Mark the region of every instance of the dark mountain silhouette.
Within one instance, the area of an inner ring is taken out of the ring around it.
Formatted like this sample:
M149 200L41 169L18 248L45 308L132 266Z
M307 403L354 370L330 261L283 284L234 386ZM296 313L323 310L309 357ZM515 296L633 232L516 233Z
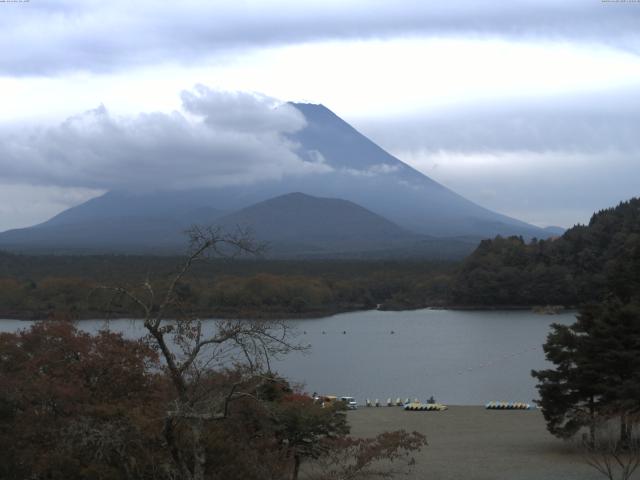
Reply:
M216 223L228 230L248 227L259 241L268 242L268 253L274 256L359 256L434 256L437 249L441 258L459 257L470 252L476 243L466 240L438 239L413 233L374 213L352 202L339 199L319 198L296 192L258 203L218 219Z
M255 204L226 215L214 210L205 208L184 212L182 217L115 217L58 225L45 224L35 227L5 232L1 238L11 250L68 253L89 253L108 252L169 254L184 250L186 238L184 233L193 223L214 224L229 232L249 230L256 241L267 244L267 257L338 257L355 258L404 257L459 258L471 252L477 243L476 239L444 239L415 234L352 202L339 199L313 197L302 193L291 193ZM46 248L41 242L45 236L53 247ZM124 229L129 236L121 235Z
M0 248L21 252L62 253L81 253L108 252L169 254L185 250L187 239L184 232L194 224L212 224L222 213L213 209L201 208L187 211L181 216L168 214L163 215L159 212L149 216L133 215L109 216L84 219L67 223L57 223L55 218L48 222L29 228L11 230L0 234Z
M354 203L340 199L320 198L297 192L288 194L258 203L218 219L219 224L228 228L238 225L249 225L258 238L269 241L299 242L312 244L342 242L371 243L388 242L409 238L414 239L418 236L400 227L386 219Z
M214 223L226 214L225 224L229 224L232 214L260 202L292 192L303 192L308 195L346 200L354 203L407 232L434 237L464 237L464 244L498 234L545 238L549 232L476 205L417 171L386 152L354 129L322 105L293 104L306 117L307 127L291 136L300 156L323 162L331 168L329 172L303 176L285 176L278 180L263 181L248 185L177 191L133 192L112 191L63 212L44 223L33 227L0 233L0 248L49 251L58 250L75 250L153 251L174 250L184 246L183 230L193 223ZM318 241L307 243L303 228L292 225L288 231L302 236L298 239L287 238L287 244L319 245ZM439 249L443 242L428 240L429 249ZM316 238L322 238L321 231L315 229ZM387 242L381 230L380 242ZM300 222L304 219L297 216L293 222ZM379 241L369 236L371 244ZM338 244L327 245L334 249ZM338 216L333 222L339 223Z

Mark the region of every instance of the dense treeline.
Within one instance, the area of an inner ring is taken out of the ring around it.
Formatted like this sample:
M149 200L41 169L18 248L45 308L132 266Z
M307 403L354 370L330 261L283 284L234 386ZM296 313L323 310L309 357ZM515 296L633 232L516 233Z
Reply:
M612 293L622 298L627 298L640 287L640 199L636 198L594 214L587 226L579 225L570 229L560 238L548 240L534 240L528 243L519 237L501 238L483 241L472 255L465 260L452 284L451 301L459 305L523 306L541 304L572 306L604 298L605 294Z
M419 261L284 261L252 259L229 261L221 259L211 259L197 264L181 283L179 291L185 307L202 316L266 317L275 316L318 316L340 311L374 308L381 303L386 308L412 308L446 304L449 283L456 264ZM101 317L107 314L122 316L132 315L135 311L130 301L106 304L107 300L96 287L103 285L138 285L150 277L158 288L173 272L182 259L178 257L122 256L113 255L95 256L31 256L0 253L0 316L7 318L78 318Z

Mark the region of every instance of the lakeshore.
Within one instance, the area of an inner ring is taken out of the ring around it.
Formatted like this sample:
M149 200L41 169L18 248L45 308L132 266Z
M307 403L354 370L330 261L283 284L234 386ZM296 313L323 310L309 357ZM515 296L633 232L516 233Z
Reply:
M452 305L430 304L404 305L380 304L375 307L371 305L356 305L310 310L303 312L295 312L284 310L274 310L270 311L245 309L216 309L194 312L196 316L202 319L214 319L212 318L247 320L307 320L320 319L341 314L377 311L386 312L408 312L422 310L430 310L472 312L493 312L497 311L524 312L530 312L542 315L554 315L573 312L578 308L574 306L524 305L497 305L493 306L483 305ZM0 321L7 320L35 321L54 320L84 321L89 320L110 320L114 318L126 318L130 319L143 320L139 312L130 312L126 315L114 317L112 313L100 310L78 313L71 316L59 315L52 311L12 310L0 310Z
M428 446L415 455L416 465L407 479L454 480L574 480L596 480L602 478L601 474L586 464L582 456L573 443L559 440L547 432L542 414L539 410L488 410L479 406L453 406L443 412L420 412L406 411L399 407L362 408L347 413L353 436L367 437L394 430L417 431L427 436Z

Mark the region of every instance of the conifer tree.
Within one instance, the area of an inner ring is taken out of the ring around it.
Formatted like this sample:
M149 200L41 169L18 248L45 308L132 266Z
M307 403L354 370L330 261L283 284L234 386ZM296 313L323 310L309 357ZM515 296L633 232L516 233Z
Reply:
M590 430L590 443L594 443L598 424L618 418L620 422L620 444L628 443L631 432L631 422L640 412L640 303L637 299L625 302L615 297L611 297L602 303L585 306L580 310L575 323L570 326L554 324L543 349L547 358L556 368L531 372L539 382L537 386L540 396L539 404L542 408L548 429L553 434L562 438L572 437L582 428L588 426Z

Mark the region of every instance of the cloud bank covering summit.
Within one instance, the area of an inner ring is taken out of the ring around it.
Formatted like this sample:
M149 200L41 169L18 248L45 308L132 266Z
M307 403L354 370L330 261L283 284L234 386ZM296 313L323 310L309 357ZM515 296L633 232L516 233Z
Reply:
M103 107L67 121L52 131L41 133L38 142L31 142L33 164L37 166L40 153L57 148L61 164L77 162L76 171L82 173L68 185L110 189L107 193L68 210L33 228L13 230L0 235L0 245L13 249L111 251L180 250L185 241L182 232L192 223L217 224L231 230L235 227L250 227L260 240L274 242L273 251L285 255L334 255L367 250L383 255L395 254L433 256L434 240L447 237L441 244L464 241L455 254L467 253L480 238L501 235L547 236L544 230L478 206L390 155L322 105L295 103L267 105L264 97L221 94L199 86L195 92L183 92L185 108L195 119L188 120L184 115L148 115L114 121ZM137 175L120 177L131 162ZM236 112L227 104L233 99L244 106ZM231 112L229 124L216 111ZM56 178L56 171L51 169L49 181ZM15 143L14 151L28 149ZM101 183L84 183L95 178ZM59 148L60 143L74 148Z

